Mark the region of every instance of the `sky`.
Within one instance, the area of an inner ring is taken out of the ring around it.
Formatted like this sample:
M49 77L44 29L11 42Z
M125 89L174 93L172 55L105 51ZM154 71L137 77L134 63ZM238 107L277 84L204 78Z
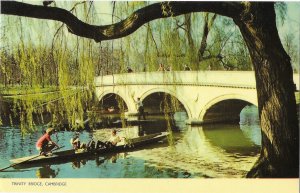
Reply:
M297 51L298 61L292 62L292 65L296 68L299 73L300 69L300 65L299 63L300 57L300 1L296 1L298 2L288 2L287 5L287 14L286 19L283 25L280 25L280 24L277 26L280 38L282 42L283 40L284 36L289 33L294 35L294 41L297 48Z
M296 33L295 34L295 35L299 40L300 32L300 1L296 2L291 2L287 3L287 15L286 20L283 26L278 26L279 32L279 33L284 34L288 32ZM297 34L299 35L296 35Z

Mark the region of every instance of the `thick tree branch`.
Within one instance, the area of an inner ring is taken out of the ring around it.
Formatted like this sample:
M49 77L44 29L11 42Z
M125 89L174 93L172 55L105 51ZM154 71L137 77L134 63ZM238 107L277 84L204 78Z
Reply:
M29 17L41 19L46 19L60 21L66 24L70 32L78 36L94 39L96 42L124 37L132 33L144 24L156 19L176 16L193 12L210 12L229 17L234 18L242 12L243 6L241 3L235 2L195 2L191 1L183 2L163 2L150 5L133 12L129 17L115 24L101 26L91 25L83 22L67 10L55 7L49 7L34 5L12 1L1 1L1 14L13 15Z

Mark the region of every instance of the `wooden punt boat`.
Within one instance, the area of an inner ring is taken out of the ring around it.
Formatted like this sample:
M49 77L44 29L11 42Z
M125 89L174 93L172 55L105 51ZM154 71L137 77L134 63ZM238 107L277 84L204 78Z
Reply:
M142 147L148 144L154 143L162 140L166 138L169 134L168 132L161 132L163 133L152 134L135 138L129 139L126 144L121 144L113 147L96 149L87 151L87 150L76 151L72 149L71 150L67 150L55 152L50 156L38 155L29 156L10 160L10 161L14 166L18 167L21 165L43 163L62 162L60 161L66 162L69 160L80 158L84 158L92 156L97 155L101 156L106 154L113 153L128 151L134 150L134 149Z
M124 121L127 125L131 125L133 126L137 125L146 124L157 122L157 120L131 120L125 119ZM122 120L117 120L113 122L110 125L114 127L121 127L122 125Z

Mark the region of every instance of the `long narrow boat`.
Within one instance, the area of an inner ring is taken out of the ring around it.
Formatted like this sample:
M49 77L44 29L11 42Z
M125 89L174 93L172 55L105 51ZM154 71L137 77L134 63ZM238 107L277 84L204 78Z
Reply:
M134 126L136 125L147 124L156 122L158 121L153 119L151 120L131 120L125 119L124 122L128 125ZM122 120L117 120L113 122L110 125L114 127L121 127L123 123Z
M59 151L54 153L50 156L38 155L29 156L10 160L11 164L20 166L21 165L41 163L48 163L60 161L64 161L76 158L83 158L94 155L98 155L101 156L106 154L113 153L128 151L145 146L145 145L157 142L162 140L166 138L169 134L168 132L161 132L163 133L152 134L135 138L129 139L127 143L125 144L119 144L115 146L108 148L104 148L96 149L88 151L86 150L76 151L72 149L70 150Z

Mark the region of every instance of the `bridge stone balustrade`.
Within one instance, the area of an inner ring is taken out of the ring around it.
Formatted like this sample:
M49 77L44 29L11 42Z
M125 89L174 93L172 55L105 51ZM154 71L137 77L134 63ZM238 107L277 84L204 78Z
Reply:
M96 95L100 101L106 94L113 93L120 96L124 101L128 108L127 116L133 115L137 115L137 109L134 101L139 97L142 101L148 96L154 93L163 92L171 95L178 99L184 107L188 115L188 124L192 124L230 120L235 120L239 119L239 114L243 107L250 104L257 105L257 95L255 77L253 71L170 71L165 72L148 72L130 73L101 76L95 78ZM294 80L297 90L299 90L299 74L294 74Z

